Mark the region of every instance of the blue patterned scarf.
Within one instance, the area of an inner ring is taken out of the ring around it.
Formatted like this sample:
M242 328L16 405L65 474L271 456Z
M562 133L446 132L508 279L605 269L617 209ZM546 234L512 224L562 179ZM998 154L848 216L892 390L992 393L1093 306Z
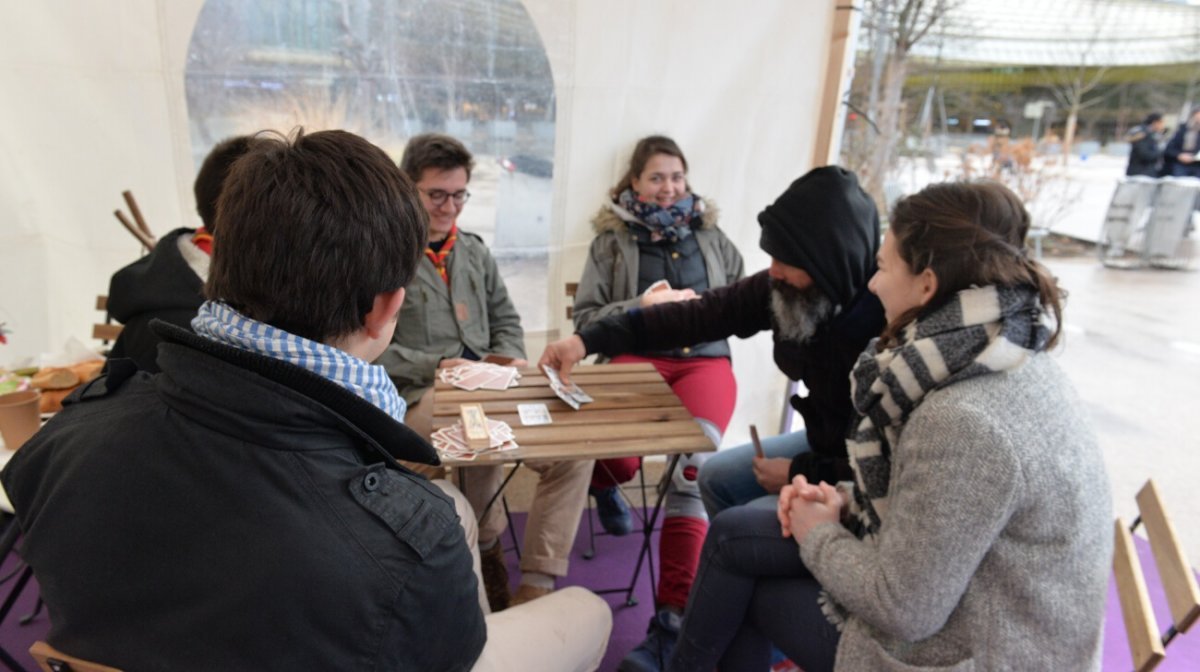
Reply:
M652 243L664 240L674 244L692 234L691 221L703 212L702 201L690 193L666 208L662 207L655 203L640 201L631 189L626 189L618 196L617 204L631 214L650 231Z
M246 351L284 361L305 369L337 384L387 413L398 422L404 422L406 404L383 367L373 365L340 349L303 338L245 316L223 302L206 300L190 324L197 335Z

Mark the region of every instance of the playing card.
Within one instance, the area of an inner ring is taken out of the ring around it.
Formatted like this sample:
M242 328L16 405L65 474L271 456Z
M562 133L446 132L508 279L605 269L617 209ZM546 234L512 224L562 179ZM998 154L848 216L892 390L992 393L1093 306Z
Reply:
M521 424L529 426L552 424L552 420L549 411L545 404L518 404L517 408L520 418Z
M484 449L472 449L466 444L460 421L434 432L431 437L431 443L442 459L461 461L472 461L480 455L498 451L515 449L519 447L515 440L515 436L510 426L504 422L488 418L489 447Z
M550 382L550 386L553 388L562 388L562 383L557 370L548 365L543 365L542 368L546 374Z
M575 410L579 410L582 403L589 403L595 400L585 393L574 382L568 385L563 383L557 371L547 365L543 365L543 369L549 380L549 385L556 395Z
M647 294L652 292L671 289L669 282L665 279L661 279L655 282L648 287L643 294Z
M500 367L500 370L492 371L492 377L487 381L478 386L480 389L502 391L510 387L514 386L517 374L517 370L513 367Z
M452 382L455 386L465 390L471 391L483 387L490 382L496 377L496 372L486 369L472 369L471 371L459 379Z
M519 373L515 367L492 364L484 362L472 362L451 368L438 370L439 380L469 391L484 389L501 391L518 385Z
M576 384L572 383L567 389L568 393L574 398L581 403L590 403L595 400L587 394Z

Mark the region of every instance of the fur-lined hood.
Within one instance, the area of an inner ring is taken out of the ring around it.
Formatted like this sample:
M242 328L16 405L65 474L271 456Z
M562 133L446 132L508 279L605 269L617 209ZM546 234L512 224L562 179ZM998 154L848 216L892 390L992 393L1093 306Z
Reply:
M602 206L591 221L596 234L601 234L611 231L623 231L628 223L637 221L633 215L615 203L609 202ZM718 223L719 210L714 202L704 197L699 197L701 205L701 230L711 229L716 227Z

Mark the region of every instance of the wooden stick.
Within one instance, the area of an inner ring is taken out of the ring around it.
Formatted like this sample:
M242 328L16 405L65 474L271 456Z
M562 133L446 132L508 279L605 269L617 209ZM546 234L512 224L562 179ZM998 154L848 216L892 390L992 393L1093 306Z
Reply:
M138 228L152 240L156 240L156 238L149 228L143 217L131 191L127 190L122 192L123 197L129 207L134 220Z
M140 230L119 210L115 210L114 215L129 232L149 251L153 250L155 245L155 241Z
M755 425L751 423L750 428L750 434L756 455L761 459L765 458L765 454Z

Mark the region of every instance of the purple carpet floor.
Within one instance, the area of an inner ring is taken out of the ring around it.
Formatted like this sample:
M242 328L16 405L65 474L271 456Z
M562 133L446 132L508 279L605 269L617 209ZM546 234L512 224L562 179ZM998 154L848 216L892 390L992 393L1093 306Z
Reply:
M590 560L583 559L583 554L588 548L587 524L583 522L571 559L570 572L561 585L580 585L593 590L628 585L640 545L641 535L618 538L602 535L596 536L596 556ZM634 596L639 604L627 607L624 593L604 595L613 608L614 626L608 649L600 669L604 672L615 670L621 658L641 640L653 610L648 573L644 567L635 586ZM0 644L32 672L36 667L27 652L34 641L44 638L49 627L49 620L45 611L28 625L19 625L18 618L32 611L36 600L36 582L31 582L17 601L9 616L0 627ZM1104 649L1104 671L1122 672L1132 669L1114 583L1110 582ZM1167 650L1167 657L1158 669L1165 672L1200 671L1200 629L1190 633L1178 636ZM1150 593L1160 625L1169 622L1165 601L1148 546L1141 538L1135 538L1143 567L1147 573ZM8 576L17 566L17 559L11 555L0 567L0 576ZM511 551L508 555L510 572L515 584L518 576L516 557ZM519 538L525 522L525 514L513 514ZM0 587L0 595L7 596L13 582L12 578ZM657 557L657 533L652 546ZM506 537L506 546L512 542Z

